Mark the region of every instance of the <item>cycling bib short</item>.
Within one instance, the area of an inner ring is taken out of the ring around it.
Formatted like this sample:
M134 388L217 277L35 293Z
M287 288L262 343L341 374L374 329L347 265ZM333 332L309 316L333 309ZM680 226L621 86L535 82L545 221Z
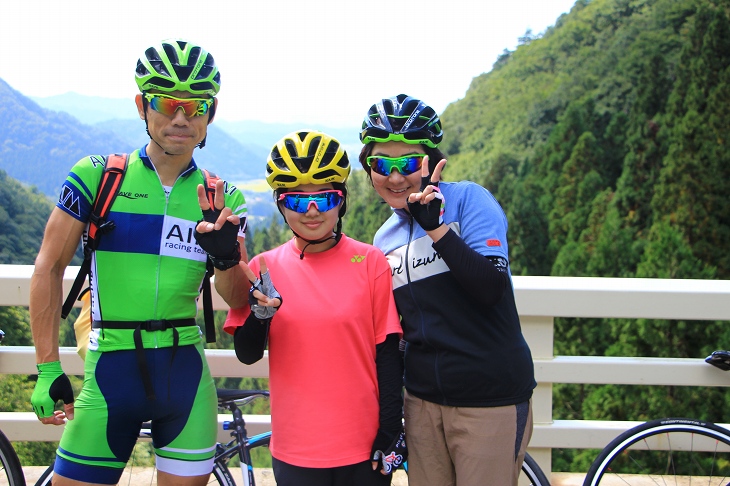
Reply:
M85 379L83 388L76 401L74 419L67 422L58 450L54 470L59 475L79 481L107 484L117 484L136 442L142 422L151 421L154 447L158 470L179 476L196 476L212 472L217 430L217 399L215 387L205 359L202 344L179 347L174 354L172 348L149 349L145 351L153 383L157 392L157 400L147 400L139 373L134 350L107 352L89 351L85 363Z

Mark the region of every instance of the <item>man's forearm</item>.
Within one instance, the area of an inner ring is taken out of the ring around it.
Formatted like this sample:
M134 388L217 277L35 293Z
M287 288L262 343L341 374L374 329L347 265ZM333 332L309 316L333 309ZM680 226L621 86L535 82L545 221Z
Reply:
M37 267L31 278L29 307L31 330L36 352L36 363L44 363L59 360L59 331L62 300L62 292L63 272L56 270L45 271Z
M215 277L214 281L216 290L226 303L232 308L240 308L248 305L248 291L251 285L243 270L240 265L238 265L227 270L215 270Z

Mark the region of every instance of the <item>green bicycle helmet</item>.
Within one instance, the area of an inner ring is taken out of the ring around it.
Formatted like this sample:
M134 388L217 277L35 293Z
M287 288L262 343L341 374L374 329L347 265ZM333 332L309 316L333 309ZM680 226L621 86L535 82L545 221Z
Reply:
M184 91L199 95L205 95L216 96L220 89L220 75L212 55L198 45L181 39L168 39L155 46L149 47L139 59L136 66L135 80L141 92L146 92L150 90L158 90L163 92Z
M383 99L370 108L363 122L359 140L364 144L375 142L399 141L411 144L422 144L435 149L442 140L443 136L440 120L434 109L418 99L404 94L400 94L394 97Z

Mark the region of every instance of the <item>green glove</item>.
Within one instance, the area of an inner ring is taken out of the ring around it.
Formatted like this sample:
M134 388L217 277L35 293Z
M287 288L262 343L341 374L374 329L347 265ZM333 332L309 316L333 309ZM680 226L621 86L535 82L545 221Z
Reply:
M63 371L61 367L60 361L37 364L38 374L38 379L31 398L31 404L36 415L40 418L51 417L53 414L56 402L62 399L65 404L74 402L73 390L70 381Z

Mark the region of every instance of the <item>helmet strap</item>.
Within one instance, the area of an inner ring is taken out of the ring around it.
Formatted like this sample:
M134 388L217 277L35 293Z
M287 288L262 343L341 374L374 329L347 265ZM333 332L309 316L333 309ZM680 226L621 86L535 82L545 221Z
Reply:
M335 234L328 237L317 240L309 240L303 237L298 234L292 229L292 233L298 238L306 242L307 243L301 251L300 256L300 260L304 259L305 250L309 246L323 243L333 238L335 242L335 247L341 239L342 235L341 226L342 228L342 220L338 219L337 226L335 230Z

